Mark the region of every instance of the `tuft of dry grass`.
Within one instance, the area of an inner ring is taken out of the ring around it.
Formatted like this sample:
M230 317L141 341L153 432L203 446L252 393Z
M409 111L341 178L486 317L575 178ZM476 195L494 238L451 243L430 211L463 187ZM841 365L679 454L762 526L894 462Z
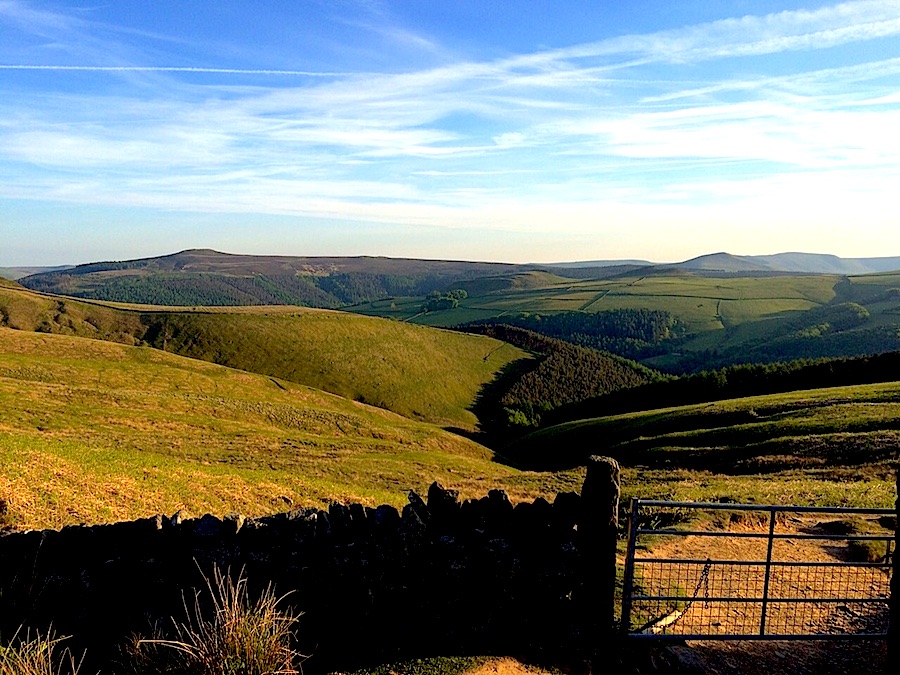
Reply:
M293 627L300 615L278 609L283 598L276 597L271 586L267 587L255 601L250 600L247 578L241 573L235 578L215 567L212 578L205 577L209 598L205 599L200 591L195 591L192 605L185 600L186 621L174 623L174 635L169 639L157 637L137 641L132 648L131 665L133 673L159 673L209 675L287 675L299 673L299 662L303 657L292 648Z
M42 636L37 632L33 638L27 631L23 636L15 635L7 647L0 646L0 675L77 675L80 665L68 649L59 649L59 645L67 638L56 638L50 633Z

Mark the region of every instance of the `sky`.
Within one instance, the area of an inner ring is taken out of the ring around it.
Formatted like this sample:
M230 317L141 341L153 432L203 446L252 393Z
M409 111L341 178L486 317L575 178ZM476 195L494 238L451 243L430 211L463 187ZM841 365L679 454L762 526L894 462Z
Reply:
M743 255L799 251L859 257L900 256L900 0L803 1L603 0L488 2L481 0L153 0L0 0L0 267L65 264L155 256L190 248L209 248L234 253L294 255L357 255L522 262L634 259L668 262L720 251Z

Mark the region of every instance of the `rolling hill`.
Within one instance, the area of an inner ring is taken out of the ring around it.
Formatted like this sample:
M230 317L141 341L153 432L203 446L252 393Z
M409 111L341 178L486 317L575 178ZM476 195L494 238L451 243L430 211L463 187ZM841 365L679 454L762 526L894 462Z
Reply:
M9 505L5 524L25 529L134 518L185 509L197 516L204 512L258 514L287 509L287 505L322 505L334 500L403 504L406 489L425 490L433 479L461 490L464 495L480 495L490 487L504 487L514 495L535 496L578 481L577 474L559 476L524 473L496 463L487 448L427 424L283 380L239 371L150 349L62 335L46 335L0 327L0 497Z
M609 279L622 276L673 275L684 272L710 276L805 274L849 275L900 271L900 257L842 259L830 254L786 253L764 256L739 256L722 252L698 257L687 261L658 265L640 260L608 260L526 265L457 261L402 259L379 257L310 257L235 255L197 248L161 257L92 263L66 268L12 268L5 275L23 279L23 283L34 290L80 297L130 303L185 306L282 304L334 308L387 298L424 295L431 291L445 291L477 279L490 278L481 283L479 292L509 288L536 286L526 273L541 272L565 279ZM545 279L544 286L555 280Z
M735 256L724 252L702 256L673 265L675 267L696 270L716 271L730 273L757 272L854 275L900 271L900 257L856 258L841 258L835 255L800 253L796 252L767 255Z
M766 395L579 420L536 431L504 449L504 455L520 467L548 469L571 468L585 463L587 456L598 453L615 457L627 471L623 483L633 495L681 500L717 500L724 496L739 502L860 504L890 506L894 500L894 471L900 452L900 382L891 382Z
M422 312L422 298L397 298L354 306L352 311L430 325L449 326L482 323L507 323L586 346L604 349L670 373L696 372L741 363L784 361L809 358L858 356L900 350L900 272L854 276L794 274L788 275L708 276L685 270L671 274L658 266L654 274L595 279L552 281L545 286L500 289L471 293L452 310ZM653 322L667 327L665 331L622 330L621 321L632 323L637 313L659 318Z
M865 355L900 349L900 273L854 275L771 272L774 263L806 269L821 266L890 266L896 258L845 259L807 254L737 257L722 253L691 262L708 270L662 265L622 274L615 268L553 268L553 272L515 265L373 258L305 258L225 255L210 251L189 251L161 258L80 266L76 269L25 278L22 282L49 290L174 305L288 303L345 307L354 313L398 319L402 322L447 327L483 320L516 322L522 317L537 318L567 313L601 315L622 310L666 313L675 328L664 341L639 344L584 332L569 337L579 345L603 348L661 370L675 373L690 372L748 362ZM423 312L425 289L459 287L469 294L454 310ZM589 269L610 272L610 277L574 278ZM743 272L715 272L737 261ZM851 326L841 317L855 310L860 318ZM372 296L384 299L361 303Z
M0 287L0 326L23 330L104 339L130 345L148 344L170 352L291 381L382 407L412 418L470 430L478 425L472 409L479 393L507 364L529 357L525 352L493 339L346 313L292 307L230 308L189 311L141 311L34 293L10 283Z
M377 257L305 257L237 255L197 249L160 257L123 261L92 263L58 271L32 275L20 281L33 290L77 297L141 304L192 306L222 306L286 304L325 308L332 308L397 295L422 295L468 279L526 270L530 268L510 264L431 260L396 259Z

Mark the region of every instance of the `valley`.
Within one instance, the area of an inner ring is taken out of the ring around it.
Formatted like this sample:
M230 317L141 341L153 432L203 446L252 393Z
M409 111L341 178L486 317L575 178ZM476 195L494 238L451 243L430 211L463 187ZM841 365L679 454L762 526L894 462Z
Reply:
M383 298L332 310L291 305L147 305L141 297L88 299L38 291L0 280L0 388L5 415L0 430L0 454L4 468L0 495L10 506L5 527L26 528L132 518L158 511L265 513L295 505L323 505L335 500L401 504L408 489L422 490L434 479L468 496L503 487L515 501L578 487L589 454L609 454L621 462L626 493L645 497L880 506L889 503L900 422L900 372L890 353L900 348L900 272L865 275L741 272L656 268L635 275L634 266L537 269L448 263L431 267L414 283L436 284L435 270L448 274L433 291L461 290L447 309L423 311L424 294ZM203 289L210 274L304 269L318 275L416 273L409 260L351 259L304 268L291 259L259 260L200 251L88 274L121 280L134 269L157 281L146 269L174 271ZM383 294L384 277L369 292Z

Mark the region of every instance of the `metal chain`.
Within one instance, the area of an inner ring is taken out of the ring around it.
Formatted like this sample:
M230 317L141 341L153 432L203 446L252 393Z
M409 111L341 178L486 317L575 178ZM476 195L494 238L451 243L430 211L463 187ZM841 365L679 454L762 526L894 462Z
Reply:
M709 598L709 575L712 565L711 559L707 558L706 563L702 569L700 577L691 597L677 618L671 621L667 626L672 626L682 619L699 596L702 587L705 599ZM643 632L658 622L661 619L654 619L643 626L638 632ZM708 600L704 600L704 605L708 607Z
M707 599L709 598L709 575L712 565L711 559L707 558L706 563L701 572L700 578L694 590L691 598L681 611L681 614L669 625L673 625L683 618L697 599L698 599L701 588L703 588L704 606L708 607L709 603Z

